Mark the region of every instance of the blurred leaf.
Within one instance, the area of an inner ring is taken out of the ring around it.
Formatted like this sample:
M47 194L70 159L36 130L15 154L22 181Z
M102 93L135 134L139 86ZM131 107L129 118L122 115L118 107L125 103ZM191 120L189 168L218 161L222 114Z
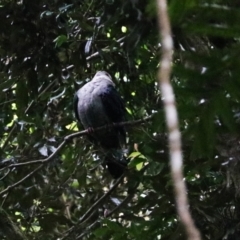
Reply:
M41 154L41 155L46 156L48 156L48 149L46 145L41 146L43 147L38 148L38 149Z
M59 11L63 12L68 10L75 5L71 4L68 4L68 5L63 6L65 7L61 7L60 6Z
M106 219L104 219L103 222L105 223L107 227L116 232L121 233L121 231L123 236L124 233L124 228L120 226L121 225L113 221Z
M151 162L150 161L149 166L146 171L146 175L153 176L159 175L163 169L164 165L163 163L154 162Z
M0 83L0 91L4 91L3 90L11 87L16 81L16 79L11 79L7 80L2 83Z
M67 36L65 35L61 35L59 36L52 41L55 42L55 47L58 47L63 46L61 45L68 41Z
M92 233L97 237L103 237L108 233L108 229L105 227L100 227L102 228L98 228Z
M49 16L53 15L53 12L49 11L45 11L41 13L40 18L40 19L44 17L45 16Z

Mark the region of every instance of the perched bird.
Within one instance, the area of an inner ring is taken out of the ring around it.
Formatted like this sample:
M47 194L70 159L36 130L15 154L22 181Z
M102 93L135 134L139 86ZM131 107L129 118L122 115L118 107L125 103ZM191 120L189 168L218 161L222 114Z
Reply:
M96 145L100 146L104 155L104 162L107 166L110 173L115 179L122 175L127 164L127 160L124 154L123 148L126 141L126 132L124 127L118 127L110 128L99 131L92 131L92 129L106 125L110 125L116 123L121 122L125 120L125 109L123 101L117 91L110 75L104 71L98 71L95 75L93 79L77 91L74 97L74 109L77 120L82 124L85 129L88 129L90 134L89 139Z

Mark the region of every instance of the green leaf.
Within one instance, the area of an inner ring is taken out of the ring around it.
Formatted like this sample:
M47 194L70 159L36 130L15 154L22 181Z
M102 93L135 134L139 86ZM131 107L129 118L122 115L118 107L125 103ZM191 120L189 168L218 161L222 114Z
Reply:
M55 42L55 47L59 47L63 45L61 44L65 44L63 43L67 42L68 39L66 35L62 35L58 36L57 38L55 38L53 42Z
M146 175L153 176L159 175L163 169L165 165L164 163L155 162L151 162L150 161L149 166L146 171Z
M136 167L136 168L138 171L142 169L143 165L143 163L147 161L146 157L139 152L133 152L129 155L129 159L130 158L132 159L128 165L131 169L131 167Z
M7 89L11 87L16 81L16 79L9 79L7 80L2 83L0 83L0 91L4 91L2 90Z
M116 232L120 232L124 231L124 228L118 223L107 219L103 219L105 220L103 221L109 229Z
M109 230L108 231L107 227L103 227L99 228L93 231L93 233L95 236L101 238L99 237L104 237L106 234L107 236L107 234Z

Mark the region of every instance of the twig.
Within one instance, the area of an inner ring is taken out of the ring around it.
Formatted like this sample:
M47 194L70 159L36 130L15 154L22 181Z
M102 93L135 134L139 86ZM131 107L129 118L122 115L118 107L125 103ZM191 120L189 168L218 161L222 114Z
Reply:
M36 172L41 169L44 165L41 165L39 166L34 170L30 173L17 182L7 187L7 188L0 192L0 195L2 195L7 192L14 188L15 187L19 185L24 181L30 177Z
M47 86L38 96L36 100L32 100L24 112L24 114L27 114L30 108L33 106L34 102L38 100L42 94L43 94L49 90L56 82L56 80L55 80ZM2 148L2 152L4 150L8 143L11 137L15 131L17 126L17 122L15 121L13 124L12 128L3 144Z
M4 143L3 142L2 150L4 150L8 144L8 143L10 139L10 138L15 130L17 125L15 121L12 126L12 128L9 133Z
M102 51L98 51L87 57L86 60L89 61L93 58L96 57L100 56L100 53L103 52L109 52L110 50L110 49L108 46L102 49L100 50ZM116 41L117 43L121 43L126 37L123 37L121 38ZM112 48L111 51L113 50Z
M170 157L171 173L175 192L175 196L177 208L178 213L186 231L189 240L200 240L201 238L200 234L198 230L195 226L193 220L189 211L189 206L188 199L186 193L186 188L185 183L183 180L182 163L181 136L179 129L178 122L178 118L174 93L170 81L173 47L173 43L169 19L167 11L167 5L166 0L157 0L158 15L159 27L159 31L161 34L161 39L162 51L161 64L158 73L158 79L163 99L164 106L166 118L166 122L169 134L168 133L169 139Z
M5 202L9 195L9 191L4 197L2 203L1 202L1 207L2 209Z
M112 215L117 211L130 200L131 200L131 199L134 194L129 194L121 203L110 212L106 215L106 218L110 217ZM97 219L94 223L87 227L85 231L78 236L77 235L76 239L80 239L82 238L90 232L90 230L92 230L95 226L98 222L99 224L99 219Z
M108 192L107 192L91 206L86 212L78 221L75 225L68 230L66 235L61 238L61 240L63 240L70 236L73 232L77 226L85 221L92 212L93 211L111 194L117 187L124 177L124 175L122 175L109 190Z
M86 234L88 234L90 230L92 230L97 224L101 224L99 223L99 219L96 220L96 221L91 224L91 225L86 228L85 232L84 232L80 235L76 237L76 240L83 238Z
M1 181L6 178L9 174L10 173L10 169L8 169L6 174L1 178L0 177L0 181Z
M6 239L24 240L27 240L27 237L24 235L22 230L14 223L10 217L7 212L5 212L1 207L0 210L0 218L1 232L1 236L2 234L6 236Z
M131 200L134 195L134 193L130 193L132 194L127 195L123 201L111 211L106 215L106 218L110 217L112 215L120 209L127 203ZM98 222L99 220L98 218L95 222L86 228L85 232L84 232L80 235L76 237L76 239L80 239L82 238L92 230Z
M135 191L139 185L141 183L139 182L133 187L135 188L131 189L131 193L128 194L122 202L106 215L105 217L108 218L111 216L120 209L127 203L131 200L134 195ZM94 222L94 223L87 227L87 229L80 235L76 237L76 239L80 239L85 236L85 235L89 233L89 231L93 229L97 223L99 223L98 221L99 219ZM149 167L147 166L145 166L140 172L144 173L143 172Z
M67 142L65 139L52 154L48 157L44 159L36 160L20 163L14 164L10 164L10 165L5 167L1 169L1 171L7 168L22 167L28 165L38 164L42 164L47 162L53 159L54 156L64 147Z
M109 188L109 191L105 193L102 197L93 204L82 217L79 221L79 223L83 222L94 209L100 205L103 201L104 200L114 191L122 180L124 176L125 175L122 175L111 188L110 190Z
M130 193L132 194L128 194L122 202L111 211L108 213L107 212L106 218L110 217L112 215L116 212L123 206L131 200L134 195L134 193Z

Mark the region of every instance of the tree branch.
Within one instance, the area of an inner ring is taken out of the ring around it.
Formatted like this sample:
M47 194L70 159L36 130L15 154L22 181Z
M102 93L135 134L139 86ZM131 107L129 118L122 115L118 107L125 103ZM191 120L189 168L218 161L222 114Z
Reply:
M187 234L189 240L201 240L200 234L197 228L195 227L194 222L189 211L189 206L188 199L186 193L187 192L185 184L183 180L182 163L181 136L179 129L178 118L178 114L177 114L175 98L172 86L170 82L171 66L172 62L173 44L169 19L167 11L167 5L166 0L157 0L159 31L161 34L161 41L162 51L161 64L158 73L158 79L163 100L168 131L169 143L170 158L171 172L175 192L175 196L177 208L177 211L183 224Z
M32 107L35 102L46 92L56 83L56 80L55 80L51 83L44 89L43 90L38 96L36 100L32 100L24 112L24 114L27 114L28 112ZM2 148L2 152L5 149L11 137L15 131L17 126L17 122L16 120L13 124L11 129L6 139L3 144Z
M7 188L0 192L0 195L2 195L19 185L34 174L36 172L41 169L44 165L43 164L48 162L54 158L54 157L67 143L70 140L76 137L82 136L88 134L88 130L84 130L73 134L71 134L65 137L63 142L59 145L55 152L54 152L48 157L47 158L38 160L30 161L22 163L15 164L11 164L1 169L1 171L2 171L8 168L21 167L28 165L37 164L41 164L40 166L17 182L7 187ZM94 129L94 131L99 131L103 129L111 128L121 126L129 126L147 122L155 115L150 115L152 116L146 117L146 118L133 121L123 122L114 124L111 126L108 125ZM80 220L83 221L85 220Z
M134 193L131 193L127 195L121 203L112 210L110 212L109 211L105 217L107 218L109 217L119 210L123 206L131 200L134 195Z
M83 222L89 215L92 211L98 207L110 194L115 190L124 177L124 175L122 175L109 190L109 191L105 193L102 197L93 204L82 217L79 221L78 224Z
M128 194L123 201L105 216L107 218L109 218L111 216L125 205L131 200L135 193L135 191L138 187L140 183L139 181L133 188L132 190L131 188L131 193ZM96 220L96 221L86 228L86 230L78 236L77 235L76 239L80 239L84 237L87 234L99 223L99 219ZM145 166L141 171L139 171L143 173L148 167L149 166Z
M42 164L48 162L53 159L56 154L67 144L67 142L77 137L78 137L89 134L88 130L84 130L79 132L71 134L66 136L63 141L52 154L48 157L44 159L33 160L31 161L21 163L11 164L1 169L0 168L1 171L6 169L7 168L24 167L22 166L37 164ZM128 121L119 123L115 123L112 125L107 125L100 127L94 129L94 132L100 131L100 130L112 128L122 126L131 126L147 122L153 118L154 114L153 115L146 117L142 119L132 121Z
M30 177L36 172L41 169L44 165L41 165L39 166L34 170L23 178L17 182L7 187L7 188L0 192L0 195L2 195L7 192L14 188L15 187L19 185L24 181Z
M100 204L115 190L124 177L124 173L115 183L108 192L107 192L91 206L86 212L78 221L74 226L69 229L66 235L61 238L61 240L63 240L70 236L74 231L77 225L78 227L79 225L79 224L83 223Z
M131 200L134 195L135 194L130 194L128 195L127 195L123 201L111 211L106 215L106 218L110 217L112 215L119 210L123 206ZM85 231L75 238L77 239L81 239L91 231L89 230L92 230L97 224L98 222L100 225L99 220L98 218L96 221L91 224L91 225L87 227Z
M11 219L7 213L1 208L0 209L0 220L1 232L4 233L7 238L7 239L22 240L27 240L26 236L23 233L19 228Z

